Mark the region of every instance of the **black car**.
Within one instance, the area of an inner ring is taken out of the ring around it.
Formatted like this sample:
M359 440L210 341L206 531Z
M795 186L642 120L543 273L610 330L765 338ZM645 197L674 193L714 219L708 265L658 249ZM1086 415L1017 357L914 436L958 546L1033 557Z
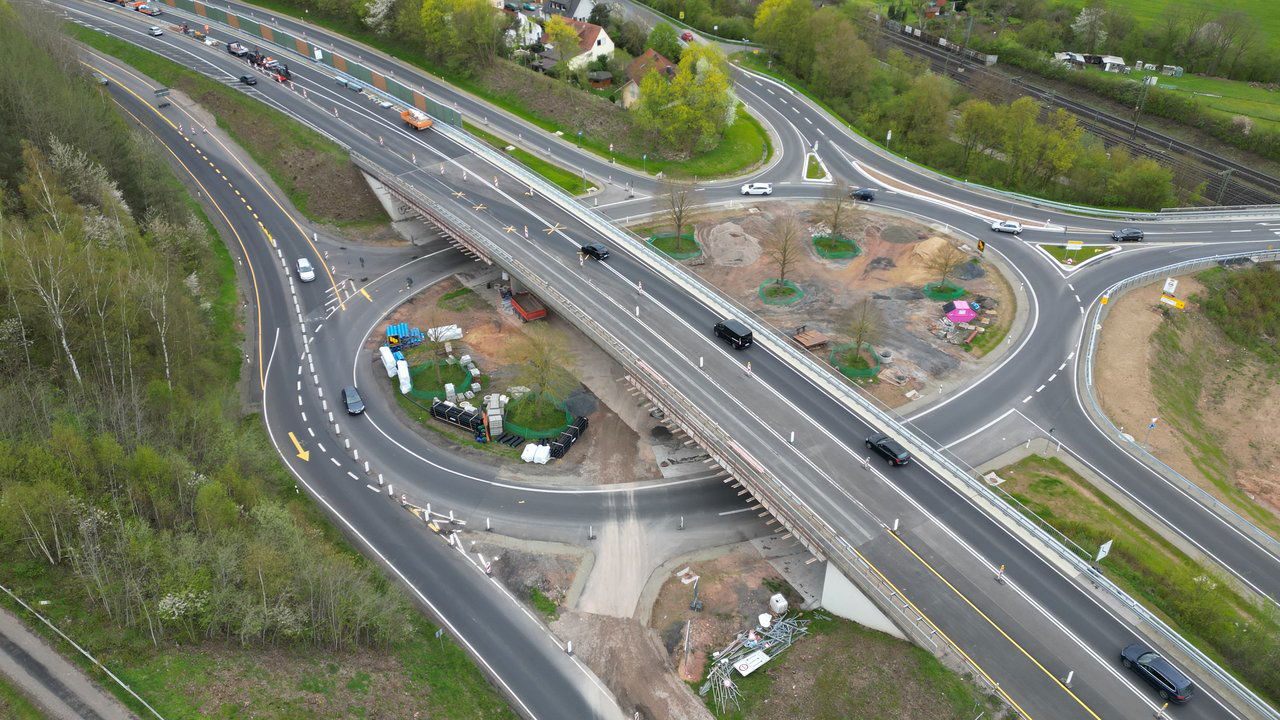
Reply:
M251 76L244 75L240 77L240 82L247 85L257 85L257 78Z
M609 258L609 251L604 245L597 243L581 246L580 253L596 260L603 260Z
M734 349L743 350L753 345L753 335L751 330L741 322L730 318L718 322L714 327L714 334L729 343Z
M1135 228L1123 228L1113 232L1111 235L1112 240L1118 242L1133 241L1135 242L1143 240L1145 235L1143 230Z
M892 465L898 466L907 464L912 459L906 449L888 435L881 433L872 436L866 439L866 446L881 455Z
M857 188L850 193L850 197L856 200L868 202L874 201L875 195L875 191L870 188Z
M1136 643L1124 648L1120 654L1121 663L1124 667L1132 669L1156 689L1161 699L1180 704L1187 702L1194 693L1196 688L1189 678L1160 655L1144 644Z
M353 386L347 386L342 389L341 393L343 401L349 414L356 415L363 413L365 408L363 401L357 389Z

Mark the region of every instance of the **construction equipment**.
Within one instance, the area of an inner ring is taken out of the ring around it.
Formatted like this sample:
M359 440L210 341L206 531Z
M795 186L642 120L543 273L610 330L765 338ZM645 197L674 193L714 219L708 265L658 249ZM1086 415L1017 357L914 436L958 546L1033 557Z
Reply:
M405 109L400 113L400 117L411 127L419 131L428 129L433 126L433 121L426 115L416 110L410 109Z
M525 322L545 317L547 314L547 309L537 297L527 292L512 293L511 300L512 307L521 318Z

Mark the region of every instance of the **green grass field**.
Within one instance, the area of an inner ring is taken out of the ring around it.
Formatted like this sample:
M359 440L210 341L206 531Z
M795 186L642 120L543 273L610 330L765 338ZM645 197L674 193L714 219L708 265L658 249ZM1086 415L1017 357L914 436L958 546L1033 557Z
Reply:
M1052 245L1044 244L1039 247L1056 259L1058 263L1076 265L1092 257L1117 249L1113 246L1101 246L1097 245L1083 246L1079 250L1069 249L1062 245ZM1068 264L1068 260L1073 261Z
M1280 130L1280 91L1270 91L1262 87L1254 87L1246 82L1193 75L1185 75L1180 78L1159 76L1158 89L1192 95L1200 104L1230 115L1239 115L1251 118L1262 127ZM1136 73L1130 76L1135 79L1155 73Z
M0 675L0 717L12 720L46 720L46 716L22 694L18 690L5 676Z
M464 129L494 148L511 156L536 173L572 195L578 195L594 190L596 186L586 181L581 175L547 161L469 123L464 122ZM513 150L506 149L514 146Z

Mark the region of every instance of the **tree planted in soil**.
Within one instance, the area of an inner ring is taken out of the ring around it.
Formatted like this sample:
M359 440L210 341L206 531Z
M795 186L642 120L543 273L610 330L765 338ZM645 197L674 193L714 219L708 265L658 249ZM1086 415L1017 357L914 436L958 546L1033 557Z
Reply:
M775 217L768 228L764 253L776 268L775 284L780 286L785 284L788 272L799 257L801 228L796 216L786 212Z
M938 288L945 288L959 267L969 260L969 255L956 246L948 242L929 254L924 261L925 267L930 270L938 276Z
M843 238L854 216L853 204L849 195L849 188L840 184L833 184L827 191L820 209L820 219L828 225L832 239Z
M512 384L530 387L531 401L536 402L544 399L551 402L564 396L577 386L577 382L567 370L573 365L567 346L567 341L561 333L545 324L525 326L525 340L514 345L509 352L509 359L518 365Z
M846 328L854 341L854 354L858 354L866 343L873 343L879 339L884 327L882 315L870 297L865 297L854 306L849 315Z
M673 244L673 252L687 252L683 229L688 222L688 217L696 200L694 193L697 188L696 183L690 179L677 177L664 177L661 183L659 192L656 198L658 212L676 229Z

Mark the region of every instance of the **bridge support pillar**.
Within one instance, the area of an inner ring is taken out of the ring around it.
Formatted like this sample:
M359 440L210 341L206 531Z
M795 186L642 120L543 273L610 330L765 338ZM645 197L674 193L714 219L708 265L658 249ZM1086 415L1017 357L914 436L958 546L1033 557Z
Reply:
M392 222L396 222L417 217L417 213L405 203L391 193L387 189L380 181L366 173L362 173L368 184L384 208Z
M860 588L847 578L831 562L826 562L825 575L821 598L822 607L833 614L904 640L908 639L905 635L863 592Z

